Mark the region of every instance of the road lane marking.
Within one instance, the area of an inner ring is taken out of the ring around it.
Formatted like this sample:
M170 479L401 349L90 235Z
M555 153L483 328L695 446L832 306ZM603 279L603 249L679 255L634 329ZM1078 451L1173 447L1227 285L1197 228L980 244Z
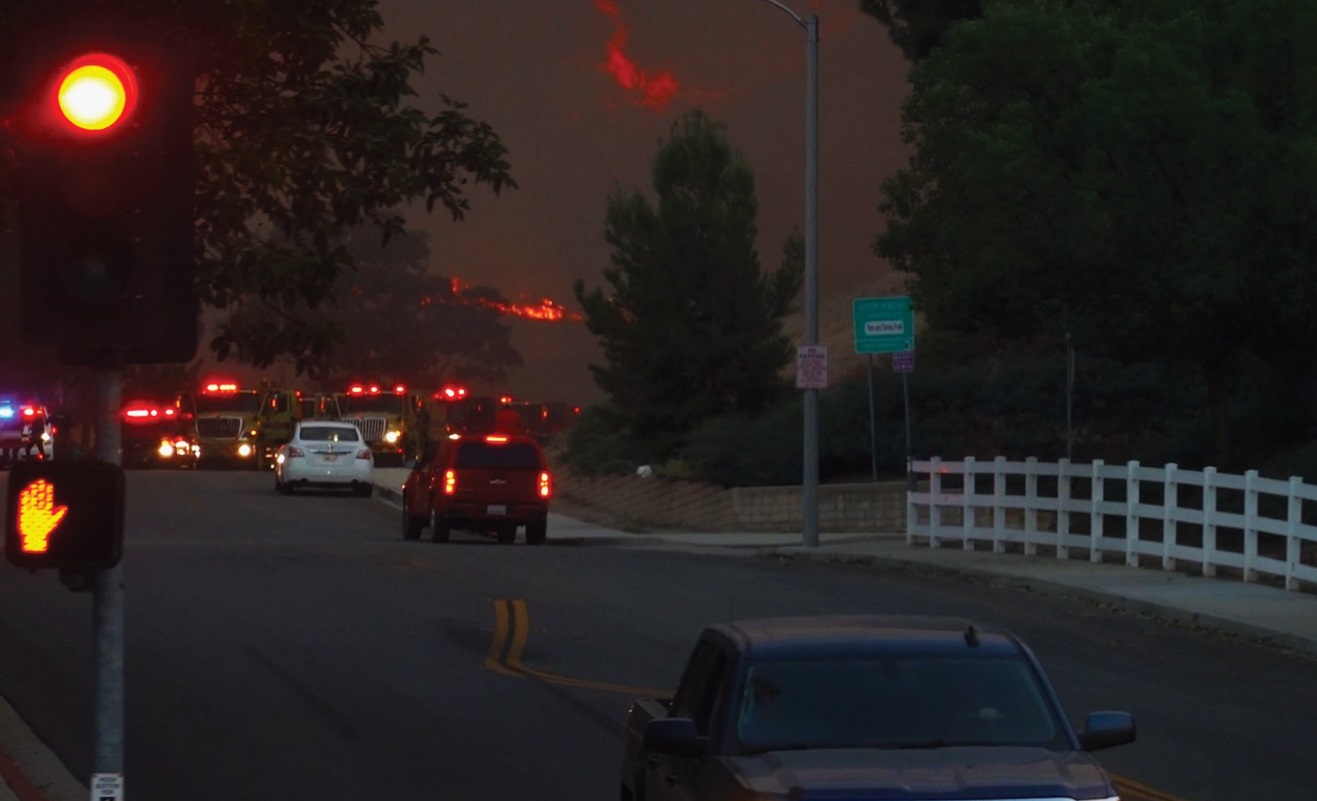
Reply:
M486 669L502 674L534 679L551 684L612 692L634 696L660 697L668 695L671 691L610 683L564 676L530 667L523 663L522 659L530 634L529 611L524 599L495 599L494 604L495 621L494 634L484 662Z

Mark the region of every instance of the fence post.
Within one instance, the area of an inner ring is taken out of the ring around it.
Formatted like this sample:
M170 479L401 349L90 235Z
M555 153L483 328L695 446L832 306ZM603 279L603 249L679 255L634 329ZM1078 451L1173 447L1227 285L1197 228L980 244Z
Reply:
M1216 576L1216 559L1217 530L1216 517L1217 505L1216 468L1208 465L1204 468L1203 501L1203 516L1202 575L1206 577Z
M994 494L993 509L993 551L1002 554L1005 550L1006 526L1006 512L1005 508L1006 494L1006 457L999 456L994 459L994 473L993 490Z
M1288 493L1288 511L1286 537L1286 558L1285 589L1295 591L1299 590L1299 583L1295 575L1296 568L1300 562L1301 554L1299 532L1302 516L1302 500L1299 495L1299 491L1302 484L1302 478L1297 476L1291 476L1289 480Z
M1257 579L1256 571L1252 568L1257 552L1258 537L1257 526L1258 494L1256 483L1259 473L1255 470L1250 470L1245 473L1244 547L1243 560L1243 580L1248 583Z
M1102 509L1105 497L1105 485L1103 474L1105 465L1104 460L1099 459L1092 462L1090 530L1090 546L1089 559L1091 563L1100 563L1102 559L1102 541L1104 529L1104 515Z
M1178 464L1169 462L1165 467L1163 498L1162 566L1163 570L1171 571L1175 570L1175 560L1172 555L1176 541L1176 519L1175 512L1178 508L1178 483L1177 478Z
M1024 549L1025 555L1035 555L1037 550L1035 539L1038 529L1037 488L1037 457L1028 457L1025 462L1024 519L1024 529L1027 534Z
M929 486L930 492L929 515L929 545L930 549L939 547L939 535L941 523L941 498L943 490L942 483L941 461L940 457L933 457L930 462L930 477Z
M973 533L975 522L976 506L973 499L976 491L976 458L968 455L964 460L963 489L963 505L962 522L963 532L962 549L969 550L974 550Z
M1138 461L1131 461L1127 463L1126 511L1126 540L1125 547L1126 565L1139 567L1139 555L1136 550L1139 537L1139 520L1137 509L1139 502L1139 482L1137 476L1140 465Z
M1067 543L1070 532L1070 515L1069 504L1071 491L1070 478L1070 459L1060 459L1058 464L1057 507L1058 507L1055 546L1057 559L1068 559L1068 547Z

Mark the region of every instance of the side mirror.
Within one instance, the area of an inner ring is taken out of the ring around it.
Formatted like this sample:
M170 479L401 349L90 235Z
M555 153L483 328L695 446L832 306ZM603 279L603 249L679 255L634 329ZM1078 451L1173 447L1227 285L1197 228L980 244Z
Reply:
M1132 742L1136 739L1136 725L1132 715L1125 712L1106 711L1090 713L1086 720L1084 730L1078 734L1081 747L1084 751L1094 751Z
M649 751L680 756L694 757L704 754L707 748L708 738L699 735L693 720L689 718L664 718L650 721L646 726L643 733L644 748Z

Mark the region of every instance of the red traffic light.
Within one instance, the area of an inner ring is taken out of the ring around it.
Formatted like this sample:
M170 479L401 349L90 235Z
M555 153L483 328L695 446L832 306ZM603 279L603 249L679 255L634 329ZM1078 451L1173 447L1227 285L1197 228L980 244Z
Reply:
M130 120L138 102L138 89L134 72L123 59L108 53L96 52L83 55L68 62L59 69L53 82L54 101L57 111L57 119L79 130L93 133L107 131Z

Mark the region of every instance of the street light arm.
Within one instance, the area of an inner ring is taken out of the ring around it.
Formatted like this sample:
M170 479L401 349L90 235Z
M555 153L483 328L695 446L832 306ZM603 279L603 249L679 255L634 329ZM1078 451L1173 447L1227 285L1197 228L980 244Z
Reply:
M762 0L778 8L788 15L801 27L807 29L808 27L804 19L778 0Z

